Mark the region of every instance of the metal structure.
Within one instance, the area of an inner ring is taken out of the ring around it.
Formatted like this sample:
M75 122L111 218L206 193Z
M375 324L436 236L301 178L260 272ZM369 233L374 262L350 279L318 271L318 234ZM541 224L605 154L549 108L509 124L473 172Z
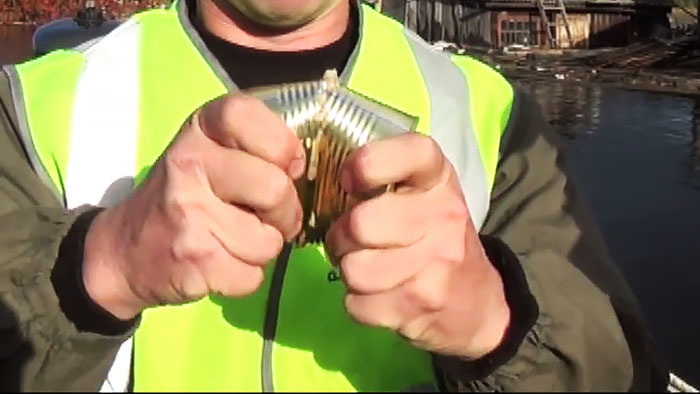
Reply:
M553 0L553 5L548 4L548 0L535 0L541 16L543 27L547 35L548 41L551 48L555 48L559 47L557 28L559 25L555 14L560 12L570 45L570 49L574 47L574 44L567 15L565 6L563 0ZM549 18L550 12L554 20L552 23Z

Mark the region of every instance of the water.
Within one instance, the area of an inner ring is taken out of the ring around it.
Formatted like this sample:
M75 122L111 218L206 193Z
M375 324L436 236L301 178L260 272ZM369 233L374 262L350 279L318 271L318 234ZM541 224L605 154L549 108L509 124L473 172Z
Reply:
M611 253L631 284L640 302L652 334L671 369L692 384L700 387L700 274L700 98L617 89L608 87L550 83L516 82L521 88L535 95L542 106L545 115L564 141L568 165L573 177L593 211L606 239Z

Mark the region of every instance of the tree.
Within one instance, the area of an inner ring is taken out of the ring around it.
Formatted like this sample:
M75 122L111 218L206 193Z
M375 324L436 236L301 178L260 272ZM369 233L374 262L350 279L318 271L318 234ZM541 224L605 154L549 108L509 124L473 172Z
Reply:
M43 24L64 17L75 17L79 9L84 6L85 0L0 0L0 23L18 23ZM104 12L107 19L123 19L136 12L145 9L158 7L167 4L170 0L96 0L97 6Z

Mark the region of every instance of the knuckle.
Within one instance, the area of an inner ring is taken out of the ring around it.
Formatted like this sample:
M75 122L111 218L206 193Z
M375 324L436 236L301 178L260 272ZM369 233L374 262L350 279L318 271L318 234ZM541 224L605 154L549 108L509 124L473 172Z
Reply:
M416 346L425 348L428 347L429 349L429 344L422 340L426 331L428 328L429 320L424 318L417 318L406 323L401 326L398 331L400 335L411 341Z
M168 183L165 187L162 200L162 207L165 215L177 228L181 228L185 226L185 220L191 210L191 202L186 198L184 194L178 192L177 188L172 183Z
M245 117L248 117L253 113L260 110L264 105L261 101L249 95L243 94L234 94L236 95L231 95L226 98L222 108L221 115L224 121L231 121L237 119L241 119Z
M269 177L267 183L265 190L261 197L261 209L268 210L274 208L287 198L294 189L294 185L290 178L285 175L280 171L273 171L274 175Z
M264 149L266 150L265 155L269 160L285 169L294 157L296 150L298 141L294 137L291 131L282 128L279 134L280 138L276 138L276 143L265 145Z
M236 129L236 125L249 118L258 111L260 106L263 105L260 101L251 96L240 94L236 94L224 97L221 102L217 103L218 109L215 117L211 120L216 121L219 127L213 128L215 130L224 130L230 132Z
M365 245L371 243L371 234L368 233L367 223L371 220L371 214L367 204L359 204L350 211L347 223L349 235L360 245Z
M350 169L354 178L363 177L372 166L372 156L370 147L366 145L357 149L351 162Z
M254 292L262 286L264 279L264 273L261 267L250 267L251 269L241 287L241 292L245 295L250 294Z
M432 312L439 311L445 308L448 298L446 289L438 287L433 288L428 292L424 286L419 285L417 281L413 281L404 288L404 293L408 305L413 305L425 311Z
M467 247L465 242L451 242L446 245L438 250L435 250L433 254L436 258L436 261L446 264L456 265L463 261L467 252ZM464 240L466 236L466 232L462 231L458 231L458 239Z
M352 319L359 324L376 327L382 327L389 328L391 325L386 314L370 306L373 302L366 297L373 297L375 296L353 295L348 295L345 300L345 308Z
M206 262L211 260L215 257L216 251L199 241L198 237L191 231L185 231L176 236L171 245L170 252L172 259L179 264L185 264L195 266L201 266Z
M352 291L362 293L369 291L365 270L362 268L363 264L363 258L362 253L356 252L345 256L341 261L340 268L342 277L347 287Z
M255 257L255 262L262 263L272 260L280 253L283 247L284 240L282 235L276 230L271 229L267 231L264 231L260 238L259 244L262 246L256 248L257 254Z
M197 198L189 193L183 191L176 185L172 183L166 183L160 204L163 214L168 220L170 225L175 229L181 231L187 231L192 224L193 217L197 216L202 210L201 202L197 201Z
M417 135L415 141L416 145L416 151L421 153L421 156L425 164L430 164L435 163L442 160L443 155L442 151L440 147L435 140L427 136Z
M470 218L470 213L467 205L464 201L456 200L451 203L446 204L444 208L444 216L445 220L452 221L463 221L467 218Z
M189 203L181 198L178 194L171 191L168 186L164 195L162 204L165 215L167 217L179 228L182 223L182 219L186 217L189 209Z
M188 147L182 147L188 143L184 142L179 144L178 144L168 151L164 156L163 161L163 165L167 173L171 177L178 173L187 172L191 171L194 168L202 165L201 158Z
M237 275L238 278L227 281L225 286L221 292L225 295L231 297L243 297L251 294L258 290L262 286L264 279L264 273L261 267L245 266L244 270ZM246 264L241 262L237 262L237 264Z
M359 323L362 323L361 318L360 320L361 315L359 310L358 309L357 304L354 300L353 296L349 295L347 295L344 300L344 306L349 316Z
M357 322L361 324L372 325L373 322L374 324L374 320L365 308L362 307L362 303L357 301L357 296L349 295L345 297L344 304L346 310L349 316Z
M203 155L198 151L198 147L188 143L184 143L169 150L157 164L164 175L166 184L173 188L179 187L184 179L194 179L202 177L206 173Z
M205 104L193 113L188 123L211 137L216 137L212 134L217 132L227 119L225 113L227 106L228 97L224 96L215 99L210 102Z
M349 289L355 289L358 281L354 267L350 261L350 256L343 257L339 266L341 276L343 280Z
M425 294L423 290L414 286L407 286L405 289L404 294L408 305L413 305L418 308L422 310L435 310L431 308L431 300L429 300L429 295Z

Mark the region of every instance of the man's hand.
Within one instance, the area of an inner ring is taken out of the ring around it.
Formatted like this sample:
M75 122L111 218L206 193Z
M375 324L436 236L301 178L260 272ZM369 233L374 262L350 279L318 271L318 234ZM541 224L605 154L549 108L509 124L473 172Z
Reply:
M359 149L348 158L341 172L341 183L347 192L358 195L384 185L395 184L397 190L359 203L337 220L328 232L326 242L335 262L339 262L341 275L348 289L346 307L350 315L360 323L392 329L419 347L438 353L475 359L482 357L498 346L509 323L510 312L506 303L501 278L485 255L467 208L455 170L432 139L413 133L374 142Z
M94 301L117 317L125 320L133 317L149 306L181 303L196 300L214 292L234 297L247 295L255 291L263 282L263 266L280 252L284 239L292 239L301 229L302 209L292 180L302 175L304 167L304 150L293 132L259 100L241 95L232 95L211 102L193 115L143 183L131 196L120 204L101 213L94 221L86 237L83 278L88 293Z

